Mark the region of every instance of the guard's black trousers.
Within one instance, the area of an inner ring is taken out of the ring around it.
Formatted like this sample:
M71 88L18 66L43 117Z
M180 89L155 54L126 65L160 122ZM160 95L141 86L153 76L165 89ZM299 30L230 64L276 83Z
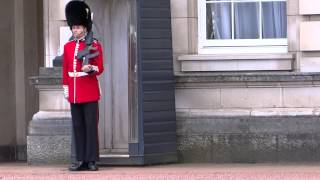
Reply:
M99 161L99 155L98 132L98 102L90 102L88 103L79 103L75 104L71 103L71 108L72 122L74 135L75 145L76 159L79 161L89 162L92 161Z

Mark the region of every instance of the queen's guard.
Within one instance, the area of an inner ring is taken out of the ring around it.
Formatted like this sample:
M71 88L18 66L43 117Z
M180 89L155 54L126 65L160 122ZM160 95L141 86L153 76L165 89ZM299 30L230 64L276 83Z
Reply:
M63 82L64 94L66 98L70 103L71 108L72 124L74 135L74 141L76 158L77 162L70 165L69 170L73 171L82 170L98 170L96 163L99 159L98 128L98 102L100 98L100 89L97 77L103 72L103 57L101 44L97 40L93 38L92 27L91 11L88 5L82 1L70 1L66 6L65 10L67 22L72 32L73 36L70 41L66 43L64 47L63 64Z

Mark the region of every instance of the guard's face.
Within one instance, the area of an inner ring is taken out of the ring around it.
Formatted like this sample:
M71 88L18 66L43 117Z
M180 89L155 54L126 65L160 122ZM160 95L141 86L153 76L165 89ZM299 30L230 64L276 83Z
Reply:
M73 26L72 27L72 32L74 37L76 38L80 38L84 36L86 31L86 28L84 26L80 25L75 25Z

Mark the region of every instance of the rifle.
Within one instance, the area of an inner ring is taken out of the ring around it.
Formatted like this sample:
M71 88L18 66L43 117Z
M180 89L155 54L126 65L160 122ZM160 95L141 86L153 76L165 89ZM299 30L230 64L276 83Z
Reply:
M90 64L90 60L98 56L99 54L96 47L93 47L92 44L94 40L93 36L93 32L91 31L90 31L85 38L85 45L86 45L85 49L82 50L78 52L77 59L82 60L83 60L82 66L84 66ZM92 50L97 52L91 53L89 52L92 51Z

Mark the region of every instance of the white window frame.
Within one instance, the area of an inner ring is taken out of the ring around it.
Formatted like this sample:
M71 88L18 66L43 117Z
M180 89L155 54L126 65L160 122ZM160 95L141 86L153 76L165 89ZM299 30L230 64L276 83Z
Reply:
M267 39L231 39L233 40L227 39L211 40L207 39L206 18L206 0L198 0L198 42L198 54L213 54L236 53L288 53L288 45L287 38ZM282 1L287 1L285 0L227 0L218 2L257 2ZM261 32L260 33L260 37L262 37Z

